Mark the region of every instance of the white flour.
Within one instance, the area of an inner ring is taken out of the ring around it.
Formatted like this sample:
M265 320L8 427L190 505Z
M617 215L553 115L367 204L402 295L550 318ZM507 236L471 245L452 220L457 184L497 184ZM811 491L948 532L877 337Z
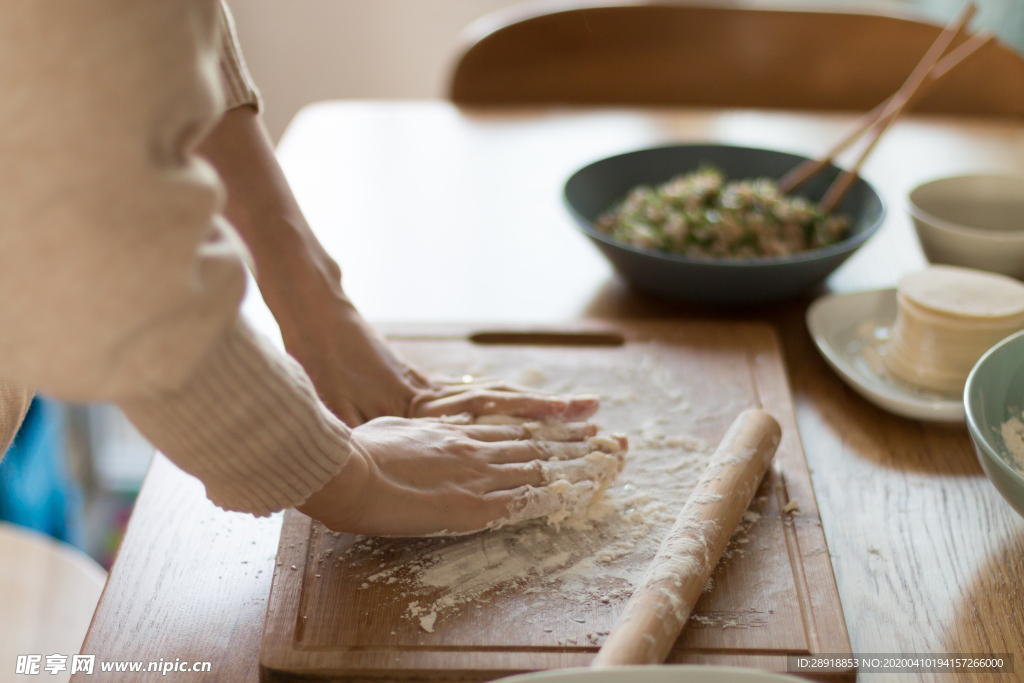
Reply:
M624 432L630 440L626 466L615 485L605 491L602 499L591 503L585 516L558 527L539 520L465 537L406 540L361 538L333 560L354 567L380 567L361 584L365 590L379 584L401 583L406 599L405 615L426 632L443 629L447 618L464 610L481 608L514 592L527 595L541 613L545 605L591 605L599 603L624 603L638 584L706 466L714 446L732 419L746 406L742 397L749 394L749 375L715 377L715 382L737 385L709 396L702 395L702 386L689 380L696 370L672 365L673 354L653 343L637 367L626 369L588 361L585 354L566 355L566 362L555 365L537 359L522 371L524 350L504 354L490 349L486 363L467 365L463 358L435 370L454 377L465 374L495 376L559 393L594 393L597 386L603 388L602 410L593 418L605 432ZM637 378L643 378L644 396L636 395ZM743 530L758 520L755 514L745 518ZM587 634L591 642L606 634Z
M1018 471L1024 472L1024 422L1015 417L1009 419L1001 425L1001 434L1005 447L1011 458L1012 462Z

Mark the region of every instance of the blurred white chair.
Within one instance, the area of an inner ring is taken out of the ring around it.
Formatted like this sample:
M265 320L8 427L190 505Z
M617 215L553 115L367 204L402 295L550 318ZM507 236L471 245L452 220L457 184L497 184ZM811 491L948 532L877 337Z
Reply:
M70 678L71 655L79 653L108 574L87 555L68 545L19 527L0 522L0 681L29 680L36 677L14 675L17 655L38 654L43 656L42 665L46 664L46 655L57 654L68 655L67 670L53 676L41 671L46 681L63 682Z

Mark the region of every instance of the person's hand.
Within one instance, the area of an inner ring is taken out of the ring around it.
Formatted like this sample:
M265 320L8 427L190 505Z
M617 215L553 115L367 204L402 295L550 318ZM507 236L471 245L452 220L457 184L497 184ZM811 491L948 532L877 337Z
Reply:
M491 380L475 378L468 382L427 377L402 360L379 334L363 320L342 294L317 297L304 297L292 305L301 309L315 305L308 315L291 315L282 326L286 348L304 367L325 404L342 420L353 427L382 416L431 417L468 413L475 416L500 414L539 420L552 419L569 422L584 421L597 411L600 401L594 396L561 397Z
M246 106L228 111L203 142L199 150L214 164L226 185L228 200L225 213L249 246L256 265L254 273L263 297L278 323L288 352L302 364L325 404L352 428L380 416L436 416L448 411L478 414L503 413L539 419L585 420L598 409L594 398L565 399L499 385L450 385L423 376L397 356L388 344L363 320L342 289L340 268L313 235L275 158L273 147L256 110Z
M418 391L411 401L408 412L411 417L430 418L466 414L476 417L485 416L504 416L537 420L555 420L563 422L579 422L589 418L599 409L599 397L589 395L561 396L542 392L487 378L468 377L461 380L436 379Z
M561 425L455 425L423 420L379 418L352 431L353 454L341 473L297 509L336 531L379 536L420 536L443 532L467 533L506 523L557 514L571 514L588 505L596 493L611 484L622 466L626 445L625 439L588 441L596 432L596 426L584 423Z

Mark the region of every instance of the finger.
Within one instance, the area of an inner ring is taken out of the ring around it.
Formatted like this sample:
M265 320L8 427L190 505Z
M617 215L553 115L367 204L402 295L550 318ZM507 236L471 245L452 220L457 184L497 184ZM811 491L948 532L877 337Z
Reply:
M564 398L532 393L508 393L485 390L474 390L438 399L425 401L416 406L414 416L425 417L469 412L477 415L502 414L517 417L543 418L558 417L565 413L570 406L570 401Z
M416 369L408 366L403 373L409 384L418 389L422 390L437 389L440 385L436 383Z
M524 486L541 486L547 483L544 468L544 464L537 460L521 463L512 463L495 466L495 472L492 491L502 491L518 489Z
M534 393L545 393L536 389L529 389L486 377L481 377L477 378L473 378L468 382L457 380L447 380L439 382L435 390L438 396L447 396L472 389L489 389L495 391L504 391Z
M531 438L543 441L558 441L562 442L575 441L581 441L595 436L598 430L597 426L591 423L581 422L564 423L560 422L540 423L532 422L522 426L529 431Z
M473 424L473 416L468 413L462 413L455 415L447 415L436 417L415 418L423 421L436 423L456 425L469 425Z
M474 440L486 442L497 442L527 440L531 439L545 441L580 442L594 436L598 430L597 426L589 423L556 423L548 424L533 422L524 422L519 418L511 418L517 422L509 424L478 423L462 426L464 423L447 422L451 424L458 424L463 433ZM424 420L446 422L446 418L424 418Z
M487 381L478 385L482 388L494 391L501 391L511 393L527 393L549 395L553 395L553 393L545 390L534 387L528 387L501 381Z
M595 436L598 430L597 426L586 422L563 423L554 421L548 422L537 422L528 418L522 418L497 414L477 416L473 421L473 425L497 425L506 426L513 425L520 426L529 435L524 438L531 438L544 441L578 441ZM598 443L600 448L609 452L614 452L618 450L625 450L625 446L617 446L606 437Z
M566 402L566 407L561 413L548 416L567 422L583 422L596 413L600 406L600 399L595 396L584 396L564 397L533 393L533 397L542 398L546 397L550 400L561 400ZM533 415L526 417L517 417L513 415L491 414L483 414L478 416L476 422L483 424L520 424L540 416ZM525 394L514 394L508 398L514 398ZM457 395L453 394L449 397Z
M460 377L436 376L432 377L433 383L443 386L464 386L484 384L497 381L496 379L484 376L476 376L467 374Z
M628 449L628 440L626 436L621 434L612 434L609 436L594 436L587 441L596 448L606 453L625 453Z
M479 392L483 391L500 392L511 394L528 394L548 396L556 395L537 389L532 389L497 381L486 381L477 383L446 383L429 392L428 399L433 400L449 397L474 391Z
M626 436L621 434L613 434L609 436L599 436L593 437L588 440L589 444L596 447L602 452L614 456L618 464L618 472L621 472L625 467L628 448L628 440Z
M568 517L576 515L585 510L599 490L599 486L589 480L574 484L564 480L542 487L527 487L513 491L488 494L488 498L505 507L506 513L487 526L493 528L544 517L548 518L548 523L557 523Z
M560 417L563 421L570 422L574 422L585 421L594 415L598 410L600 406L600 397L593 395L569 396L569 404L566 410Z
M479 424L469 424L458 428L468 437L475 440L489 443L525 440L532 438L532 433L526 424L509 424L501 425Z
M531 422L535 422L533 418L516 417L508 415L497 414L491 415L481 415L474 418L472 422L478 425L525 425Z
M595 452L578 459L562 461L551 461L543 463L541 467L543 485L552 484L558 481L567 481L573 484L585 481L591 481L597 484L601 488L605 488L613 483L619 472L619 460L616 456L600 452Z
M534 460L566 460L580 458L593 452L598 449L587 442L551 442L531 440L509 441L491 444L481 449L481 454L493 463L498 464L521 462L528 462Z

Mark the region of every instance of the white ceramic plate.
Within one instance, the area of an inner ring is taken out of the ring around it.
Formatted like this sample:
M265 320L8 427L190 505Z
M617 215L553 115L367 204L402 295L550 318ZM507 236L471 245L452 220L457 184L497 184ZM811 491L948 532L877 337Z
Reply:
M963 397L942 395L919 390L893 380L881 367L878 352L896 318L897 306L895 289L884 289L851 294L827 295L813 302L807 313L807 323L810 333L823 357L850 387L872 403L890 412L909 418L940 422L964 422Z
M705 683L807 683L802 679L786 675L767 673L753 670L730 667L679 665L666 665L664 666L635 666L604 669L569 669L541 672L502 679L501 683Z

